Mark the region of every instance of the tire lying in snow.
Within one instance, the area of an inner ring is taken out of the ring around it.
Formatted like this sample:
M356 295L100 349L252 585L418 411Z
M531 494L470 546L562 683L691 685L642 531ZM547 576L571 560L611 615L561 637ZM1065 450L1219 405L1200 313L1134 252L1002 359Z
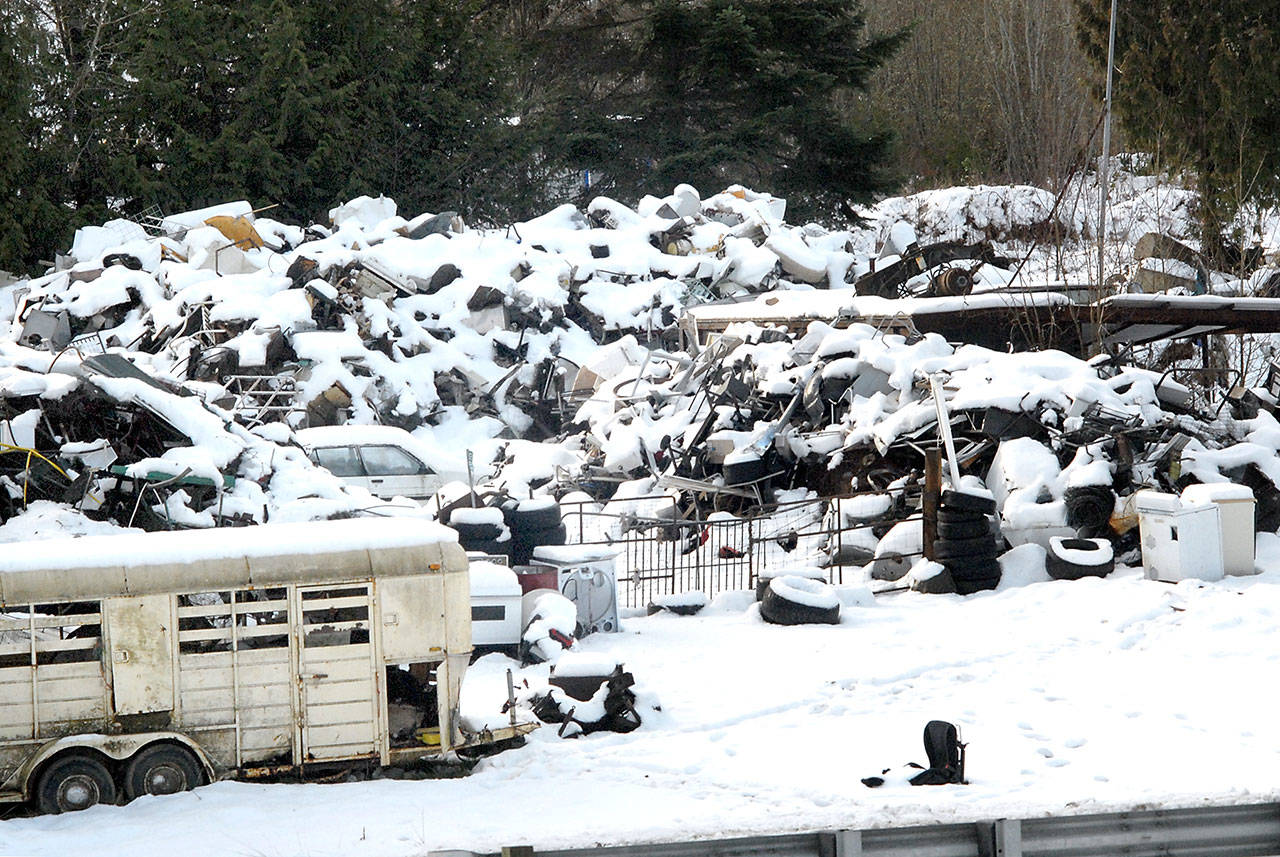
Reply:
M782 625L817 624L839 624L840 603L833 587L826 583L797 576L774 577L760 602L760 615L766 622Z
M1111 543L1104 539L1092 539L1051 537L1046 558L1046 569L1051 578L1059 580L1076 580L1086 576L1105 577L1114 570L1114 553Z

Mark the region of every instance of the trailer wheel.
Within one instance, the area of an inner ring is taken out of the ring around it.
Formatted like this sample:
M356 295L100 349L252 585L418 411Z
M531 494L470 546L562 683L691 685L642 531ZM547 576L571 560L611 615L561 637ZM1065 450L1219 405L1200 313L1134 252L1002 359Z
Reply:
M167 795L189 790L203 783L203 770L198 761L190 751L172 744L154 744L140 751L129 761L124 778L125 791L128 801L144 795Z
M41 773L35 793L37 806L41 812L51 814L83 810L101 803L110 804L116 801L116 788L110 772L104 764L90 755L79 753L72 753L53 759Z

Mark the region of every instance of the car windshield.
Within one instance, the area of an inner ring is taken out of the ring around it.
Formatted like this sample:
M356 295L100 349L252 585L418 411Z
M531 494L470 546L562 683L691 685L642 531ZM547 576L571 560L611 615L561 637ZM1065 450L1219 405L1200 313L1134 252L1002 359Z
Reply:
M354 447L327 447L314 450L314 458L317 464L327 469L337 477L355 477L364 476L365 472Z
M420 473L425 470L420 461L405 451L396 447L379 445L377 446L363 446L360 453L367 473L371 476L411 475Z

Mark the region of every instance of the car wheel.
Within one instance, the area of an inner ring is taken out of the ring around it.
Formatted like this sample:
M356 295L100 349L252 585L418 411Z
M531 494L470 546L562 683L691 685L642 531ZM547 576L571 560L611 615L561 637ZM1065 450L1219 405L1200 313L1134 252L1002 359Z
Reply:
M104 764L94 757L79 753L73 753L56 758L46 766L39 778L35 793L37 806L41 812L53 814L83 810L100 803L110 804L116 801L116 788L110 772Z

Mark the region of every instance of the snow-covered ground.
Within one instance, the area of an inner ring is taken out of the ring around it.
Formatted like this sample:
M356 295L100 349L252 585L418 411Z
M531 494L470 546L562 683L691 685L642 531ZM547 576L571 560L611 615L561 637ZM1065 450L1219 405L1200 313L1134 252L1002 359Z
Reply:
M1280 799L1280 747L1274 739L1276 679L1280 666L1280 537L1262 535L1257 576L1172 585L1143 580L1140 569L1122 568L1105 580L1049 581L1024 548L1008 556L1001 589L964 598L901 593L873 597L861 586L842 587L843 617L839 626L778 627L762 623L748 593L727 593L694 618L666 614L628 618L620 634L590 636L577 645L586 656L615 658L636 675L643 726L629 735L605 733L564 741L546 726L526 746L483 761L468 778L317 785L219 783L188 793L60 816L0 822L0 855L171 855L177 853L263 857L347 855L417 855L449 847L489 852L514 843L546 848L1017 817ZM866 788L859 779L911 761L924 762L921 728L932 718L953 720L970 746L966 786ZM496 716L512 661L492 654L471 668L464 693L464 714ZM546 679L546 665L517 673L535 686Z

